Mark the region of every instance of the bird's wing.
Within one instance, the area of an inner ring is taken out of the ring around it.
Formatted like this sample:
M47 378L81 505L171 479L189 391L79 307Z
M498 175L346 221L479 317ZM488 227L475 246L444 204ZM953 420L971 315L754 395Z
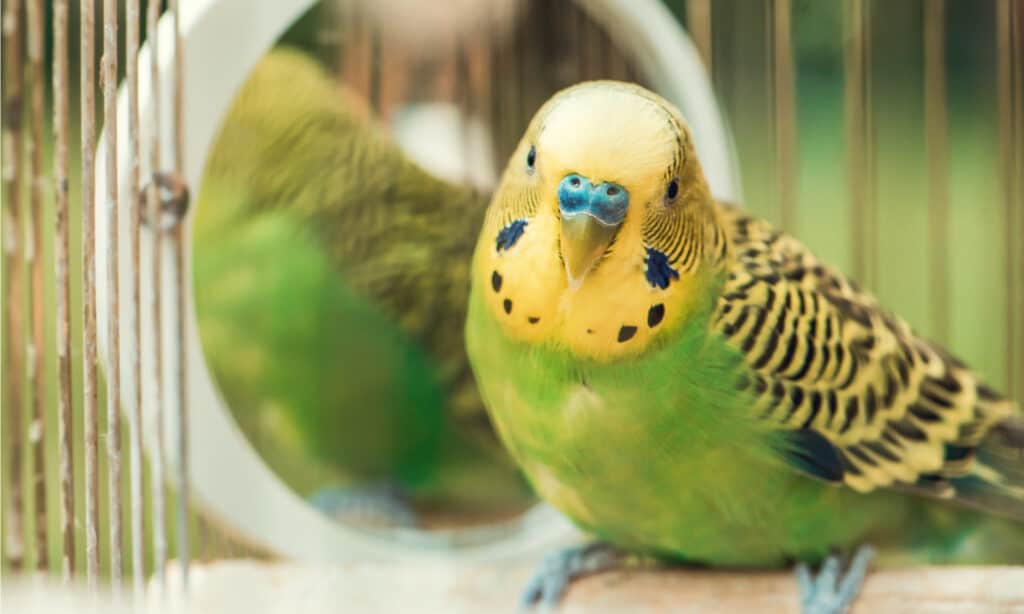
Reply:
M297 50L275 49L257 65L237 95L219 133L207 167L209 181L244 189L252 212L284 208L320 240L331 262L346 283L374 304L431 354L455 419L485 440L494 441L483 405L478 395L464 348L463 331L469 292L469 268L477 234L486 209L487 197L435 178L409 159L368 116L368 112L352 93L340 88L315 60Z
M1024 518L1024 421L1018 408L983 384L973 372L938 346L918 337L903 320L881 308L875 298L817 260L800 242L733 208L721 207L732 250L727 280L712 317L712 326L745 356L736 386L753 397L757 417L777 423L784 431L785 453L792 464L814 476L865 492L882 487L906 488L943 498L955 498Z

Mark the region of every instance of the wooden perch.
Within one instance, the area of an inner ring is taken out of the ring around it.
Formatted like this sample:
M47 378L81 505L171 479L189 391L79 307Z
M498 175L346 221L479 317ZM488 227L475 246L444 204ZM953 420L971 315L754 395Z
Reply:
M347 611L404 611L457 613L515 612L520 592L532 572L533 566L521 563L507 566L488 564L456 570L434 564L355 564L331 568L235 561L202 565L196 573L195 604L205 606L200 612L231 611L239 591L247 593L244 606L278 604L266 611L312 612L329 611L344 604ZM682 570L637 570L599 574L573 584L559 613L620 612L799 612L797 586L792 572L747 573ZM932 567L916 569L879 571L870 575L853 613L952 612L1024 612L1024 567Z
M180 579L174 563L168 568L171 597L163 608L151 582L150 611L198 614L257 612L298 614L351 611L474 613L515 612L520 591L533 570L531 565L520 563L501 565L493 563L456 568L431 562L397 564L365 563L336 566L319 566L232 559L193 566L190 575L192 586L190 607L183 608L173 589ZM747 573L682 570L635 570L599 574L574 583L559 611L569 614L600 612L725 612L764 613L799 612L795 578L788 572ZM934 567L871 573L853 613L999 613L1024 612L1024 567ZM71 600L57 587L27 582L11 591L10 611L115 612L98 602L98 608L40 609L42 603L81 606L86 602Z
M569 594L564 612L623 611L766 612L799 612L797 586L791 573L747 573L700 571L679 572L660 570L596 576L580 581ZM908 570L892 570L873 572L869 577L854 609L853 613L970 612L1024 612L1024 568L931 567Z

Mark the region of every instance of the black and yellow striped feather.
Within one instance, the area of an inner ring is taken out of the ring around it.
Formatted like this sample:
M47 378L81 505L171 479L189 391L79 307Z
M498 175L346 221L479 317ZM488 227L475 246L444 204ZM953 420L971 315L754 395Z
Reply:
M981 507L1013 517L1024 518L1024 419L1018 406L991 390L966 366L937 345L917 336L905 321L881 308L875 298L817 259L797 240L734 208L720 205L718 210L730 240L726 282L712 316L713 327L745 356L736 386L753 397L753 412L785 430L786 454L795 465L816 476L864 492L884 487L898 487Z

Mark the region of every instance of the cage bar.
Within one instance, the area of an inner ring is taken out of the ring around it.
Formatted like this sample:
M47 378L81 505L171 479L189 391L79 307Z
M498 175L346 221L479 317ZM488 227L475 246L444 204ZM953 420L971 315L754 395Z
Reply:
M1000 186L1005 222L1004 227L1006 304L1004 309L1006 332L1004 339L1005 375L1009 396L1016 397L1017 387L1013 381L1016 370L1016 336L1017 318L1015 312L1015 296L1016 266L1014 241L1016 214L1012 189L1013 165L1012 62L1013 12L1011 0L997 0L995 28L997 32L997 98L1000 170Z
M142 417L141 413L142 395L140 342L141 338L140 311L140 263L141 203L139 185L139 162L140 156L139 133L138 64L140 18L139 0L127 0L125 13L126 65L126 80L128 100L128 134L129 178L126 208L129 215L131 298L131 305L128 331L131 337L130 347L136 348L129 358L134 382L128 411L129 423L130 506L131 528L131 550L133 570L133 586L136 596L142 596L145 571L145 529L143 500L145 469L142 456Z
M1009 397L1019 399L1024 393L1024 384L1021 380L1024 372L1024 257L1024 250L1020 246L1020 233L1024 225L1024 181L1020 177L1024 156L1024 119L1021 72L1024 68L1024 53L1022 49L1022 7L1017 0L998 0L996 14L997 44L997 99L999 134L1000 188L1005 218L1004 230L1006 289L1005 320L1005 375Z
M466 118L473 118L473 107L472 84L468 48L468 43L464 36L460 36L455 42L453 51L455 64L453 102L463 113ZM460 126L459 140L463 155L462 175L461 179L464 185L471 186L471 175L470 168L472 157L470 141L469 121L463 121Z
M339 69L342 78L363 100L370 101L370 65L371 47L368 21L363 8L363 3L357 0L342 0L338 3L337 14L342 23Z
M64 581L70 581L74 570L75 537L74 528L74 484L71 417L72 412L71 381L71 331L69 269L69 221L68 88L68 0L56 0L53 6L53 85L54 89L53 120L55 141L54 160L54 184L56 219L55 256L56 300L56 338L58 365L58 453L59 465L62 550L61 568Z
M121 582L123 575L123 546L121 472L121 415L119 281L118 261L119 227L117 160L118 7L117 0L103 0L103 55L101 60L104 108L104 129L106 133L106 200L108 235L107 261L108 305L108 357L106 373L107 383L107 438L109 491L110 559L110 574L115 586Z
M486 114L486 120L491 136L491 153L496 165L500 165L500 156L504 153L503 148L504 144L502 128L503 124L501 90L501 82L499 74L502 58L500 41L493 38L487 44L486 72L488 99Z
M1015 76L1014 87L1015 137L1016 149L1013 167L1017 169L1015 173L1018 233L1015 243L1017 248L1016 265L1017 274L1016 287L1018 323L1017 334L1017 355L1020 359L1017 365L1017 372L1013 380L1018 384L1014 398L1020 400L1024 395L1024 247L1020 239L1024 234L1024 171L1020 170L1024 167L1024 3L1018 0L1014 4L1012 22L1016 24L1012 44L1013 67L1010 73Z
M874 142L874 131L871 78L871 0L846 0L844 15L848 30L844 46L845 95L844 110L846 124L849 192L851 207L851 223L854 276L858 282L871 289L876 286L877 278L878 231L875 193Z
M149 307L153 321L153 331L152 366L149 372L153 388L152 398L155 447L150 456L152 471L151 487L154 564L154 573L161 591L165 589L166 580L165 573L167 554L164 470L165 462L163 416L163 359L161 294L163 235L160 223L160 193L156 176L161 166L160 139L161 130L160 117L160 89L158 28L162 3L150 1L147 6L147 39L149 47L150 92L149 137L149 180L147 188L147 204L149 227L153 236L151 253L152 263L150 271L151 299Z
M95 34L95 4L89 1L80 3L80 75L82 244L83 350L82 354L83 374L83 395L85 464L85 550L87 583L93 589L97 588L99 572L99 523L97 371L97 324L95 274L95 158L96 128L95 89L96 79L94 38Z
M940 341L948 341L950 333L949 302L951 298L949 287L948 230L949 220L948 193L947 102L945 60L945 0L924 0L924 88L925 148L927 155L928 198L929 208L928 249L930 268L932 331L933 336Z
M185 336L186 288L185 270L186 264L186 224L183 218L185 212L183 208L179 213L180 217L174 230L173 245L175 256L175 328L176 350L175 363L178 389L176 413L177 423L178 487L178 504L177 523L178 555L181 568L183 590L187 592L189 581L189 534L188 530L189 504L188 431L186 365L187 343ZM172 137L174 168L177 177L184 177L184 144L183 99L184 68L180 22L180 0L171 0L170 9L173 15L173 34L174 40ZM184 192L181 196L187 200L187 187L182 186Z
M42 225L44 172L43 167L43 117L44 95L43 49L45 36L43 31L44 9L42 0L30 0L27 6L29 89L31 114L30 139L27 147L30 179L30 210L29 215L30 235L25 244L25 260L31 264L31 321L32 337L27 349L28 379L33 392L32 417L29 427L29 442L32 452L32 483L34 495L34 550L37 570L47 571L49 566L48 540L47 535L48 521L46 491L45 444L46 423L45 352L43 325L44 316L43 241Z
M712 18L712 0L687 0L686 11L688 30L693 41L704 61L708 74L711 75L713 70L713 41Z
M797 216L797 146L795 100L795 70L793 52L791 23L792 19L791 0L773 0L773 30L771 34L772 40L774 111L775 146L779 215L781 227L791 232L796 230Z
M4 398L6 427L9 434L7 455L4 459L9 473L9 495L5 512L4 557L12 571L20 571L25 564L24 509L22 472L23 462L23 418L24 404L23 387L25 372L24 258L22 245L24 226L22 203L22 122L24 106L22 95L22 37L23 15L21 0L7 0L4 5L2 22L4 67L3 124L3 182L4 186L3 227L6 233L3 237L7 306L6 329L4 333L8 372L5 377Z

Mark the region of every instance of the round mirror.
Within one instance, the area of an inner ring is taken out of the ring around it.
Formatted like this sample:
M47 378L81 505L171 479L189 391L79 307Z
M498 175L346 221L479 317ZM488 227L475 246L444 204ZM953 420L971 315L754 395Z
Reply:
M199 504L243 537L282 555L320 561L443 553L462 560L533 552L574 534L557 513L535 503L528 486L499 444L477 393L461 341L469 259L490 190L533 112L554 92L577 81L600 78L638 81L677 103L690 123L715 195L735 202L739 184L730 142L697 54L672 14L659 1L461 2L458 11L415 2L255 2L225 0L187 3L183 14L186 178L194 194L187 225L185 400L188 407L191 479ZM165 314L174 314L173 258L166 247L161 297ZM162 349L172 357L180 341L165 316ZM161 45L162 92L170 91L170 45ZM142 345L122 351L153 351L152 325L144 312ZM141 71L142 114L152 112L147 71ZM145 416L153 421L154 394L143 380ZM178 403L177 386L164 385L164 407ZM148 271L152 235L144 235L142 271ZM171 359L164 359L164 382L177 382ZM160 99L164 127L170 124L171 101ZM99 275L100 326L107 288ZM122 265L121 291L127 298L131 283ZM124 373L126 399L139 384ZM97 194L103 194L103 170L97 169ZM142 283L143 305L149 300L151 283ZM100 247L97 264L104 271L106 251ZM175 438L174 425L166 424L168 443ZM160 41L172 35L165 19Z

